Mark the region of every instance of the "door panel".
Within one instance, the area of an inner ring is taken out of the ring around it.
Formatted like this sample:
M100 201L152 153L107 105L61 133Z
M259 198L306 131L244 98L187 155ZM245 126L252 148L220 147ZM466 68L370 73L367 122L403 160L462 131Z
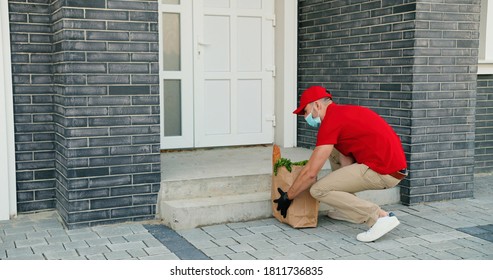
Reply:
M195 147L224 146L273 143L274 86L274 28L273 23L274 7L273 0L244 1L230 0L204 0L194 2L194 26L195 48L194 86L195 122Z
M205 82L205 91L204 106L203 111L208 112L205 116L205 135L221 135L230 133L231 121L231 110L230 106L231 102L230 97L230 80L209 80Z

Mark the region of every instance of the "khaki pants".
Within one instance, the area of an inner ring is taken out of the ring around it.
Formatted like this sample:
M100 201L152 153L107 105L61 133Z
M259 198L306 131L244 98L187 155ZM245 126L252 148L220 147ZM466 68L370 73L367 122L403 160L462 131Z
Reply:
M328 216L334 219L343 220L355 223L366 223L370 228L374 224L379 217L380 207L373 203L357 197L354 193L366 190L380 190L394 187L401 181L389 175L382 175L372 170L367 165L355 163L341 168L338 151L335 149L329 158L332 168L332 172L319 180L311 187L310 192L314 198L329 205L333 209L329 210Z

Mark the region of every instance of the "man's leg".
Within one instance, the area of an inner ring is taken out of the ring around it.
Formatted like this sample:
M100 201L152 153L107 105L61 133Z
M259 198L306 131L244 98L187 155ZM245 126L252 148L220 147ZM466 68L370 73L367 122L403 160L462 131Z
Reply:
M349 221L355 223L365 223L370 227L374 225L379 217L387 214L378 205L355 196L354 193L366 190L385 189L397 185L399 181L391 176L381 175L368 168L365 164L352 164L351 165L337 169L315 183L310 190L312 196L318 200L331 206L334 210L329 212L329 216L333 218Z

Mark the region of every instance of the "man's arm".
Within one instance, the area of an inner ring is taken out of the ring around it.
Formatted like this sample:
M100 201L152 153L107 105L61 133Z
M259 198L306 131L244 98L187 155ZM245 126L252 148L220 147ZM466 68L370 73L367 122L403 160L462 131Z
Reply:
M333 149L334 145L322 145L315 148L308 162L295 180L293 184L290 188L287 193L289 199L293 199L299 194L308 188L316 182L316 178L319 172L322 168L326 162Z

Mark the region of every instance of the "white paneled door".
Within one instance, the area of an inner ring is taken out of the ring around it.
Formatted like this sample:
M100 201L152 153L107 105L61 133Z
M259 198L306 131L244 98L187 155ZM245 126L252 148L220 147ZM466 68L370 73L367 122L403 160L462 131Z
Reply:
M182 28L175 28L181 33L181 65L172 71L164 71L162 78L165 86L171 80L176 81L175 91L182 91L175 94L168 88L164 88L164 100L174 100L168 96L178 97L172 106L164 104L164 131L173 137L165 137L162 146L166 148L174 148L228 146L272 143L274 136L274 79L275 73L274 56L275 32L274 0L193 0L192 5L192 16L187 15L184 9L180 10ZM193 61L187 63L184 57L187 53L187 45L191 43ZM189 30L184 20L192 18ZM193 42L185 41L186 36L192 36ZM193 84L193 93L186 89ZM165 57L163 69L167 69ZM168 65L172 65L172 60L168 59ZM166 6L168 10L172 11L171 6ZM182 7L186 1L181 0ZM170 39L162 45L169 44ZM160 50L166 54L167 50Z

